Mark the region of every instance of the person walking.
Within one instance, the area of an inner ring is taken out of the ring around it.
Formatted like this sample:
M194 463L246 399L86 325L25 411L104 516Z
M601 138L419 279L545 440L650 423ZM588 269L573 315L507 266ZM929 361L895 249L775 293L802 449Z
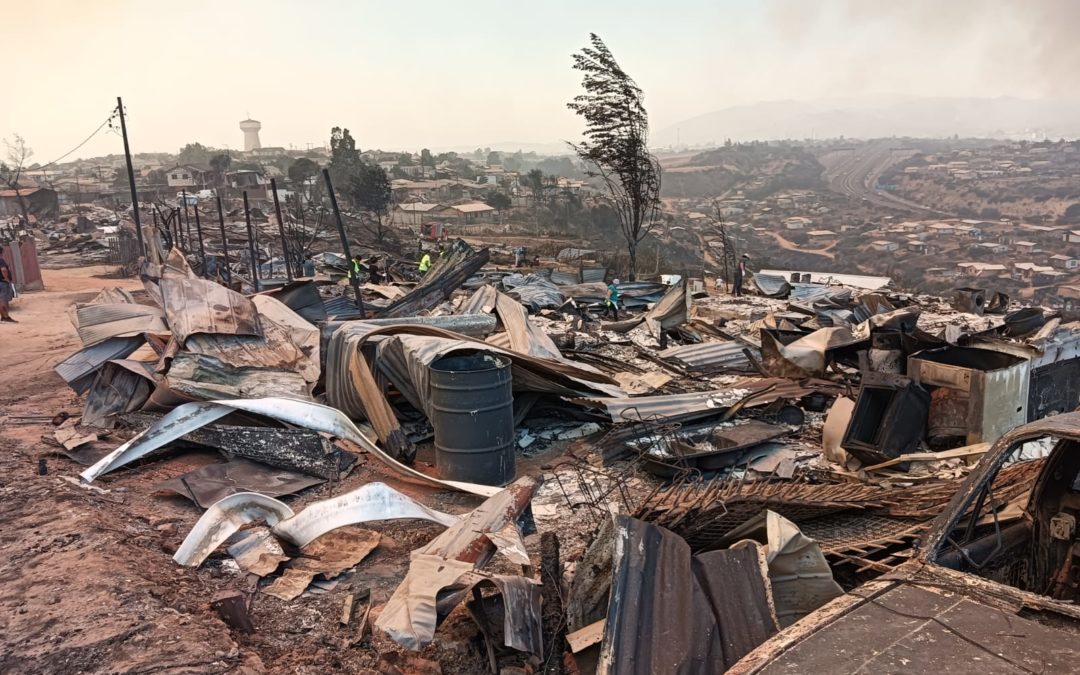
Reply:
M418 265L418 269L421 274L425 274L430 268L432 263L430 254L425 251L422 256Z
M749 272L748 263L750 256L744 253L740 258L735 271L734 276L733 292L736 297L742 297L742 285L745 277Z
M359 281L363 272L366 270L361 254L358 253L353 255L348 275L348 279L351 280L355 279Z
M1 255L0 258L0 322L7 323L18 323L9 315L9 303L14 299L15 295L14 277L9 267ZM2 248L0 248L0 254L2 254Z
M614 320L619 321L618 304L620 298L617 286L620 283L618 279L614 279L607 287L604 316L606 317L610 314L613 314Z

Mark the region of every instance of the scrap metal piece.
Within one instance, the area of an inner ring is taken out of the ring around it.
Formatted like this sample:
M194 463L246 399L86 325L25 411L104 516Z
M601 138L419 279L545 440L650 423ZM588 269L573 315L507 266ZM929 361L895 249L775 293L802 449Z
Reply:
M288 495L321 483L326 480L246 460L236 460L224 463L210 464L158 484L156 489L174 492L193 501L200 507L205 509L229 495L241 492L255 492L271 497Z
M115 337L81 349L68 357L54 367L55 372L78 394L84 394L91 388L97 373L107 362L118 359L124 359L137 350L146 340L140 335L131 337Z
M164 315L159 308L145 305L124 303L110 303L108 304L78 304L72 309L70 316L84 346L90 346L114 337L129 337L148 332L158 334L168 333L169 329L164 320Z
M290 559L284 552L279 542L273 537L269 528L262 526L258 526L239 532L233 537L236 541L227 547L227 551L242 571L262 577L272 573L279 567L281 563Z
M220 545L247 523L263 520L270 526L293 516L292 510L285 504L275 499L254 492L241 492L225 498L211 506L200 518L179 547L173 557L174 561L184 566L197 567Z
M778 631L768 577L764 550L751 540L738 547L693 556L685 540L662 528L625 516L618 516L609 605L597 674L703 673L723 671Z
M547 334L530 321L523 305L508 295L503 293L496 292L496 299L495 310L498 315L510 338L510 350L542 358L555 359L561 359L562 355L552 339Z
M87 398L83 415L83 424L105 428L113 428L115 421L115 416L140 409L148 399L155 385L154 372L154 364L124 359L110 361L104 364L98 372Z
M488 262L490 254L487 248L477 252L462 240L456 240L444 255L439 257L425 275L419 285L403 297L393 302L377 314L381 318L389 318L416 315L433 308L443 302L471 276L477 272Z
M173 359L167 376L161 385L190 400L210 400L222 398L258 398L276 396L304 399L310 398L308 381L299 373L288 370L254 366L233 366L214 356L184 352L179 352Z
M652 336L658 339L662 333L684 323L689 319L692 300L691 294L687 292L687 281L684 279L672 286L662 298L649 311L645 316L645 324Z
M878 464L910 452L921 442L927 421L931 398L925 389L905 378L879 373L865 372L850 420L841 443L844 449L865 464Z
M331 532L302 547L301 556L291 562L283 575L274 581L264 592L280 599L288 601L300 596L307 588L315 577L320 575L325 579L330 580L363 561L369 554L377 548L381 540L381 535L373 531L354 527Z
M169 326L181 345L189 336L201 333L262 336L262 332L258 320L258 312L251 300L217 283L202 279L184 276L165 269L160 282L164 310Z
M508 525L513 525L529 505L539 483L534 477L523 477L498 492L426 545L413 552L408 573L385 606L375 624L398 644L413 650L421 649L433 640L438 618L435 599L439 591L451 585L466 572L482 568L496 552L498 544L488 533L499 533ZM536 635L540 634L539 592L534 597L537 605L521 616L536 617ZM516 610L508 608L507 614L520 614ZM458 603L465 595L455 593Z
M347 525L375 521L405 519L422 519L449 527L458 522L458 517L428 508L381 482L373 482L338 497L313 503L295 516L277 524L273 530L275 534L301 547L330 531Z
M90 482L99 476L146 455L168 443L181 437L234 411L239 410L262 415L305 428L326 433L352 441L385 463L390 468L406 477L423 483L488 497L499 492L498 488L454 481L445 481L429 476L404 465L391 458L362 433L344 414L333 408L306 401L272 398L225 400L190 403L179 406L163 417L159 422L122 445L96 464L80 474L84 481Z

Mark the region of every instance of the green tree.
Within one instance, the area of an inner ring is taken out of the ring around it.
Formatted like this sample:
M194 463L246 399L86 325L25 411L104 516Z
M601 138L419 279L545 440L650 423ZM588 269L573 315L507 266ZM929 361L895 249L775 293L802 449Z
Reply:
M511 208L512 204L511 198L503 192L493 190L488 192L485 199L485 203L493 208L501 215L504 210Z
M13 140L4 139L7 163L0 161L0 184L13 191L18 202L23 220L29 224L29 206L23 194L24 185L19 182L25 168L27 160L34 154L33 150L27 146L24 138L17 134L13 134Z
M228 170L231 164L231 156L226 153L220 153L211 157L209 161L209 165L212 171L216 174L218 185L224 185L225 179L225 174Z
M629 254L629 280L636 280L638 244L649 234L655 223L660 204L661 170L658 162L648 151L648 119L641 90L634 81L618 64L611 52L597 35L590 34L590 45L573 55L574 69L582 72L584 93L575 97L567 106L585 121L584 141L571 145L577 155L591 167L591 172L603 180L608 196L620 218L621 231Z
M352 179L359 174L362 162L355 141L347 128L333 127L330 142L330 159L328 168L336 190L343 190L347 193Z
M287 173L290 185L294 190L301 191L306 191L308 186L308 181L319 174L320 169L317 163L310 159L305 157L301 157L293 162L288 168Z
M487 154L486 160L488 165L502 165L502 158L501 153L496 151L492 151Z
M389 219L393 201L393 196L389 177L383 168L377 164L362 163L358 172L349 183L349 195L352 201L363 212L363 221L378 242L382 244L388 232Z
M212 153L211 149L197 142L185 145L179 152L177 163L184 165L196 165L205 166L209 163Z
M430 166L434 170L436 164L433 156L430 150L426 148L421 150L420 157L420 162L421 168L426 166Z

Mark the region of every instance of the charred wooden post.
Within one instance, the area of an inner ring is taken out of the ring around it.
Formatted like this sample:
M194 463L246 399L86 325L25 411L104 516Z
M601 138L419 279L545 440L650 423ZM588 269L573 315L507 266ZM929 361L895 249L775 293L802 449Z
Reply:
M202 275L205 279L206 275L206 259L203 235L202 233L198 203L194 207L195 220L202 271Z
M276 179L271 178L270 184L274 202L276 216L278 223L279 233L281 241L287 279L290 283L293 278L289 249L287 241L276 183Z
M360 316L360 320L364 318L365 312L360 290L358 277L354 272L352 257L348 241L329 170L323 168L323 175L331 202L342 247L350 273L349 277L355 296L356 303Z
M248 195L247 191L243 191L243 200L250 261L252 283L256 293L260 291L258 265L257 261L255 236L251 221Z
M224 222L223 209L220 195L216 199L217 209L219 217L219 227L222 240L223 264L223 272L222 277L226 282L227 286L231 281L230 261L227 240L227 235Z

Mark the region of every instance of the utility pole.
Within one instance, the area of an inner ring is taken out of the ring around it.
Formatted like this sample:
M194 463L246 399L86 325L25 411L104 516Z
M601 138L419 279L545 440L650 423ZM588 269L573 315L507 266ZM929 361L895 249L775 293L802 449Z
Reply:
M130 188L133 214L137 238L139 252L141 256L146 256L146 251L141 226L137 193L133 166L126 127L126 121L121 97L117 96L117 109L119 113L125 156Z
M365 311L359 287L359 282L357 274L353 273L353 266L352 258L343 222L330 175L328 169L323 169L323 175L329 194L344 254L346 258L346 263L349 267L351 284L354 291L357 307L362 320L365 315Z
M183 209L188 245L190 247L192 243L190 216L188 209L186 190L182 190Z
M276 215L279 227L279 232L283 249L283 256L285 263L287 281L291 282L293 279L289 256L289 251L280 204L275 178L271 178L271 185Z
M217 196L216 200L219 217L219 227L222 240L222 244L224 271L222 275L223 280L227 279L227 283L231 283L231 271L229 267L230 262L228 248L226 231L223 216L223 210L220 196Z
M252 280L255 293L260 291L259 275L256 252L256 245L253 227L251 221L247 190L242 192L248 241Z

